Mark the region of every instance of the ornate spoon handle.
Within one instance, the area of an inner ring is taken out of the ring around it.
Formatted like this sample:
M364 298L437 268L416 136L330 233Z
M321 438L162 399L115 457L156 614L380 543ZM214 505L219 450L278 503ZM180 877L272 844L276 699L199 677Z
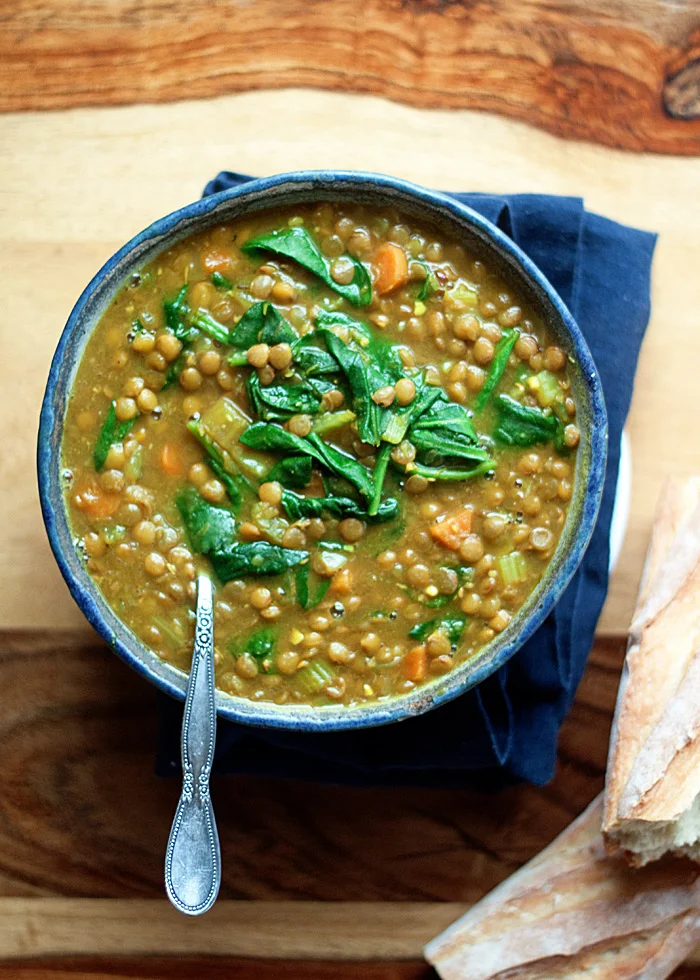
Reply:
M171 830L165 858L165 884L168 898L177 909L188 915L201 915L212 906L218 894L221 880L221 861L219 839L209 789L209 780L214 753L216 730L212 586L208 577L203 575L198 578L198 591L195 641L184 711L181 747L183 787Z

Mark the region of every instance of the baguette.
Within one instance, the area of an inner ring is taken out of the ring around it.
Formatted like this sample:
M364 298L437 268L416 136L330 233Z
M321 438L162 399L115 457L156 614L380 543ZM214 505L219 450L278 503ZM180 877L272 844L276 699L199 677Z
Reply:
M672 858L635 872L621 860L606 853L600 833L603 803L601 794L550 846L497 888L425 948L425 956L444 980L599 980L663 980L680 964L700 941L700 869L687 861Z
M639 867L669 852L700 860L700 478L668 481L659 502L637 607L629 633L628 648L613 725L607 773L603 831L606 846L611 853L621 852L630 863Z

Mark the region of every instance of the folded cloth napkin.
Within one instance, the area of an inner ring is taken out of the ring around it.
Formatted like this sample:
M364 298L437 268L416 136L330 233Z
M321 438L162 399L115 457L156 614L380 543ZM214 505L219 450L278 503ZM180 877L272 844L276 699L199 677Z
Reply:
M570 309L588 343L601 376L609 420L609 454L601 509L590 545L580 567L551 615L508 664L477 688L418 718L375 729L321 734L258 729L220 721L214 770L284 776L341 783L451 786L496 785L519 778L541 785L553 777L558 732L581 678L607 588L610 528L618 471L621 434L630 403L637 360L650 312L650 269L656 236L587 212L580 198L523 194L502 196L453 192L452 196L479 212L512 238L539 267ZM181 704L162 695L157 773L167 775L178 772ZM204 195L221 191L251 179L224 171L206 186Z

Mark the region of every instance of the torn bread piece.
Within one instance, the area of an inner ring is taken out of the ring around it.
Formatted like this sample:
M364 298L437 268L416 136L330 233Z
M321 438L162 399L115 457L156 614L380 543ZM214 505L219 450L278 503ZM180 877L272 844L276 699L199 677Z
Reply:
M606 854L601 835L602 795L545 850L497 888L425 948L425 956L444 980L599 980L661 980L674 970L700 942L700 869L686 860L669 859L639 871L632 870L620 859Z
M639 867L669 852L700 860L700 477L668 481L659 501L638 603L629 635L627 655L617 701L608 763L603 831L606 844L611 853L621 851L630 863Z

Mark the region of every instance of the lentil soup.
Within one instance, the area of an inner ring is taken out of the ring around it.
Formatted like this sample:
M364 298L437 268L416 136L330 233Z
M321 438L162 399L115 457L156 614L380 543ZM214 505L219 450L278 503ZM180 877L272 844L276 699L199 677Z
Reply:
M162 659L187 671L191 655L197 573L206 570L215 580L216 685L232 695L282 704L359 704L410 691L478 655L509 623L540 581L557 546L572 495L578 433L568 357L549 335L540 315L484 262L431 228L388 209L325 203L257 213L188 237L149 263L123 287L92 332L76 376L63 430L63 482L76 545L92 577L119 618Z

